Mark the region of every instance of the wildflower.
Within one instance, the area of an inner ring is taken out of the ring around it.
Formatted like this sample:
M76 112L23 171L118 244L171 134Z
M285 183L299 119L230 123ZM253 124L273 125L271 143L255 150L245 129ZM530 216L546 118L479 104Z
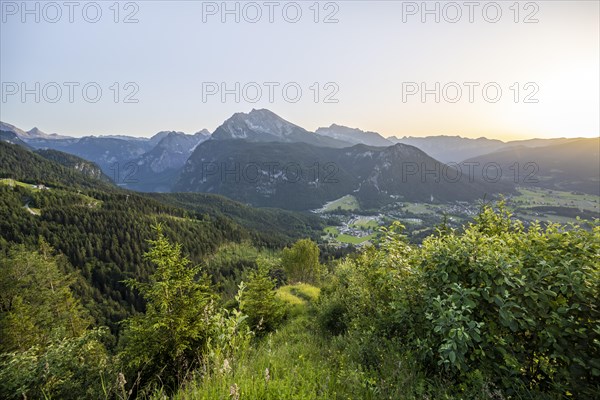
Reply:
M125 385L127 382L122 372L119 372L117 376L117 385L120 390L124 390L125 386Z
M229 362L228 359L224 359L222 368L220 369L220 373L227 373L231 371L231 367Z
M239 400L240 394L238 385L235 382L234 384L230 386L230 397L234 400Z
M268 383L270 380L270 373L269 368L266 368L265 371L265 381L268 385Z

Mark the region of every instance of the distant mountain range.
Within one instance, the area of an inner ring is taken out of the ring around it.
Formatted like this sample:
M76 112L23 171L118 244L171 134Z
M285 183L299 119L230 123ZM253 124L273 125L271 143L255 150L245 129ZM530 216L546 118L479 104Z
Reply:
M0 131L12 132L16 134L19 138L24 139L42 139L40 138L49 139L59 139L70 138L67 136L59 135L55 133L51 134L47 134L35 127L28 131L25 131L14 126L10 124L0 121Z
M198 145L210 137L210 132L204 130L192 135L188 135L181 132L170 132L159 141L154 148L137 158L127 163L124 167L131 175L125 183L128 188L147 192L168 192L189 157Z
M98 165L102 172L122 187L145 192L168 192L173 191L218 193L255 206L270 206L293 209L311 209L347 194L354 194L364 208L375 208L393 201L426 201L443 202L473 199L480 196L514 192L516 186L536 185L528 180L509 179L511 165L518 163L522 169L529 162L537 162L540 186L598 194L598 144L592 139L539 139L505 142L486 138L472 139L453 136L386 138L377 133L335 124L311 132L265 109L253 110L248 113L236 113L220 125L212 134L205 129L192 135L174 131L162 131L148 138L119 135L73 138L57 134L47 134L36 128L26 131L6 123L0 123L2 129L1 140L32 149L51 149L75 155ZM502 168L503 176L498 181L487 179L482 168L488 163L496 163ZM481 165L472 171L476 174L470 179L464 176L454 182L453 173L465 173L464 160ZM296 181L292 169L299 167L307 175ZM239 181L230 181L237 173ZM529 172L522 170L520 177ZM325 182L327 177L336 181Z
M358 144L363 144L371 146L385 147L393 145L395 143L374 132L366 132L356 128L351 128L335 124L333 124L327 128L318 128L315 133L322 136L330 137L353 145Z
M485 166L495 164L491 169L490 174L495 174L496 165L503 172L502 180L524 186L537 186L551 189L567 191L576 191L600 196L600 138L560 141L549 146L537 147L517 146L473 158L465 161L474 164L475 174L482 174Z
M434 159L415 147L401 144L385 147L372 147L361 144L341 149L315 146L304 143L250 142L242 140L208 140L197 147L186 164L173 190L177 192L203 192L216 193L257 206L265 206L299 210L319 208L325 203L352 193L364 208L373 209L394 202L402 201L445 202L462 200L471 201L484 196L512 192L511 186L504 184L491 185L477 179L470 183L467 175L457 179L458 172Z
M504 142L496 139L490 139L483 137L475 139L456 136L449 136L442 135L438 136L418 137L405 137L401 138L393 137L387 138L394 143L401 143L411 145L417 147L433 157L443 162L448 162L459 163L468 159L482 155L518 146L529 147L540 147L558 144L567 143L578 139L565 138L551 139L533 139Z
M191 135L182 132L168 131L161 131L149 138L132 137L123 135L93 136L87 136L80 138L73 138L55 134L48 135L34 128L28 133L10 124L0 123L4 127L2 140L14 143L18 140L20 144L33 149L51 149L74 155L96 163L106 175L121 186L140 191L157 192L169 191L172 181L178 174L195 147L200 143L210 137L210 132L205 129Z

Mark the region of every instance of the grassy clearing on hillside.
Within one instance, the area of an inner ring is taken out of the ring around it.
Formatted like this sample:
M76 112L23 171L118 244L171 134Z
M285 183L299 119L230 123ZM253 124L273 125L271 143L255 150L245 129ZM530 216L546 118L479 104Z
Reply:
M378 235L376 233L360 237L358 237L346 234L340 234L339 229L333 226L331 226L324 228L325 235L331 235L332 238L341 243L354 244L360 244L372 240Z
M410 203L408 202L403 204L405 211L410 213L417 214L429 214L434 215L439 208L439 206L430 204L420 203Z
M510 202L522 208L527 208L539 206L555 206L579 208L583 210L598 211L600 201L600 197L589 194L576 194L572 192L559 191L555 190L536 188L519 188L520 195L514 196Z
M336 388L339 384L335 375L335 370L328 362L322 339L313 334L309 326L310 322L306 315L295 319L278 331L268 336L259 346L251 349L231 366L228 361L220 371L216 371L208 377L195 380L172 398L177 399L204 399L208 400L223 399L336 399ZM162 398L159 394L156 398Z
M307 284L286 285L278 289L277 295L296 310L284 326L260 340L258 344L238 353L233 360L227 360L213 370L197 376L179 390L172 398L178 400L213 400L217 399L266 400L292 399L297 400L341 400L397 398L412 400L427 398L436 398L452 399L442 381L428 382L411 357L404 357L382 367L386 370L384 379L364 369L348 357L347 342L340 338L323 335L317 326L311 308L320 293L320 288ZM399 391L382 393L378 386L394 385ZM153 399L163 399L166 395L161 391L154 393Z
M44 186L40 187L34 184L26 183L9 178L5 178L0 180L0 185L4 185L14 187L18 186L26 189L34 193L45 193L48 189L54 194L68 194L76 196L81 200L81 203L75 204L90 208L98 208L102 207L103 203L102 201L80 193L71 192L66 190L50 188ZM40 215L42 211L38 208L30 207L25 207L33 214Z
M323 212L329 212L334 211L339 209L348 211L352 211L359 210L360 206L357 200L354 196L350 195L346 195L334 201L327 203L322 209Z
M34 186L35 185L22 182L13 179L7 178L3 178L5 179L0 179L0 184L1 184L14 187L14 186L18 186L34 191L39 191L40 189L34 187Z
M27 207L29 206L24 206L24 207L27 211L33 215L40 216L41 214L41 209L37 208Z
M377 234L373 234L361 237L357 237L345 234L341 234L336 238L339 242L351 244L361 244L371 240L375 238Z
M83 205L88 207L91 208L98 208L102 207L103 203L101 200L98 200L89 196L81 194L79 194L79 196L83 201Z
M301 304L306 305L307 302L311 302L315 301L318 297L320 293L320 289L312 285L303 283L298 283L298 284L282 286L277 291L277 295L285 301L293 305L297 304Z
M353 226L360 229L360 228L369 229L376 229L379 225L378 221L376 219L370 218L357 218L357 220L351 225Z
M332 352L323 337L317 333L309 314L310 304L318 298L320 289L312 285L300 283L293 285L287 285L278 289L277 295L296 311L291 314L291 320L280 329L270 334L257 345L246 351L233 362L224 361L224 366L204 377L198 377L177 394L174 399L278 399L329 399L340 398L337 394L343 392L344 388L337 376L338 368L331 363L330 356ZM157 393L154 398L161 398L161 394Z
M307 307L309 303L316 301L320 293L320 289L309 284L299 283L298 284L282 286L277 291L277 297L286 303L288 310L288 314L293 317L305 313Z

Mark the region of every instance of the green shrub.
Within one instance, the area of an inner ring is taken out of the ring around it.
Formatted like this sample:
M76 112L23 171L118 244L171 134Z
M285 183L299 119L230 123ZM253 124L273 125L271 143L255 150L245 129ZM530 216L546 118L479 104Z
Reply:
M200 267L190 267L188 259L181 255L181 245L173 245L164 237L160 224L156 227L157 239L150 241L151 248L144 256L157 266L148 283L129 281L129 285L138 290L147 302L145 314L135 316L125 321L125 331L123 337L123 348L120 357L131 377L139 375L141 387L160 382L170 391L186 379L187 375L202 359L213 330L213 325L217 312L214 305L215 296L206 276L200 276Z
M322 271L322 267L319 261L319 249L316 243L308 239L303 239L298 241L290 248L285 248L282 253L282 265L287 277L292 283L299 282L303 282L314 283L319 281Z
M407 352L412 352L430 376L440 376L449 381L459 394L467 388L479 387L482 392L496 386L505 395L544 393L553 396L573 395L579 398L593 398L600 390L600 310L598 306L600 295L600 227L597 222L591 227L549 225L544 228L535 223L526 229L520 222L514 221L501 203L497 212L487 205L473 223L462 234L447 229L425 240L421 247L408 246L397 225L383 232L385 237L378 250L373 248L339 265L331 282L323 291L323 298L318 308L320 324L332 333L339 333L346 327L349 352L365 366L376 369Z
M600 226L587 230L574 225L567 229L552 224L543 229L535 223L526 230L521 223L512 221L508 212L501 205L498 213L487 206L473 224L461 235L453 233L427 239L422 247L420 307L416 311L425 315L427 320L422 327L413 327L420 338L415 340L425 360L435 367L456 375L460 380L469 371L480 369L490 376L497 376L496 383L511 392L515 385L560 394L572 393L582 397L597 393L600 373L600 311L598 304L600 281L599 255L600 251Z
M347 312L345 305L340 301L333 299L320 305L318 316L318 323L321 329L333 335L339 335L345 333L347 329L347 323L345 319Z
M108 329L103 328L88 331L77 338L58 339L54 340L43 349L36 346L22 352L5 353L0 356L0 397L7 399L38 398L50 398L71 399L107 397L115 391L116 372L111 369L111 359L107 352L103 342L108 336Z
M259 266L258 270L250 272L247 284L243 282L240 286L241 295L239 303L241 311L248 316L248 322L254 332L258 334L262 334L266 332L272 331L278 327L285 317L285 308L283 302L276 296L275 283L269 275L268 267L263 263L259 262Z

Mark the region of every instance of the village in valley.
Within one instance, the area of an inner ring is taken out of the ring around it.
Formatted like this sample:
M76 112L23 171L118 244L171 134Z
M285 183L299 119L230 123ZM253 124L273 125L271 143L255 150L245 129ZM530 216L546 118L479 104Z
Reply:
M472 220L479 212L483 203L456 202L444 204L440 203L394 202L376 211L362 210L356 198L350 194L326 204L322 208L311 211L327 221L327 226L324 230L322 239L330 245L337 247L346 247L352 245L358 247L370 244L379 236L381 227L388 226L395 221L399 221L404 227L404 233L409 241L417 243L430 234L438 227L444 224L451 228L459 229L462 225ZM513 218L518 218L527 225L536 221L543 223L577 223L579 218L597 218L599 214L600 197L587 194L538 188L519 188L519 194L505 197L507 208L513 214Z

